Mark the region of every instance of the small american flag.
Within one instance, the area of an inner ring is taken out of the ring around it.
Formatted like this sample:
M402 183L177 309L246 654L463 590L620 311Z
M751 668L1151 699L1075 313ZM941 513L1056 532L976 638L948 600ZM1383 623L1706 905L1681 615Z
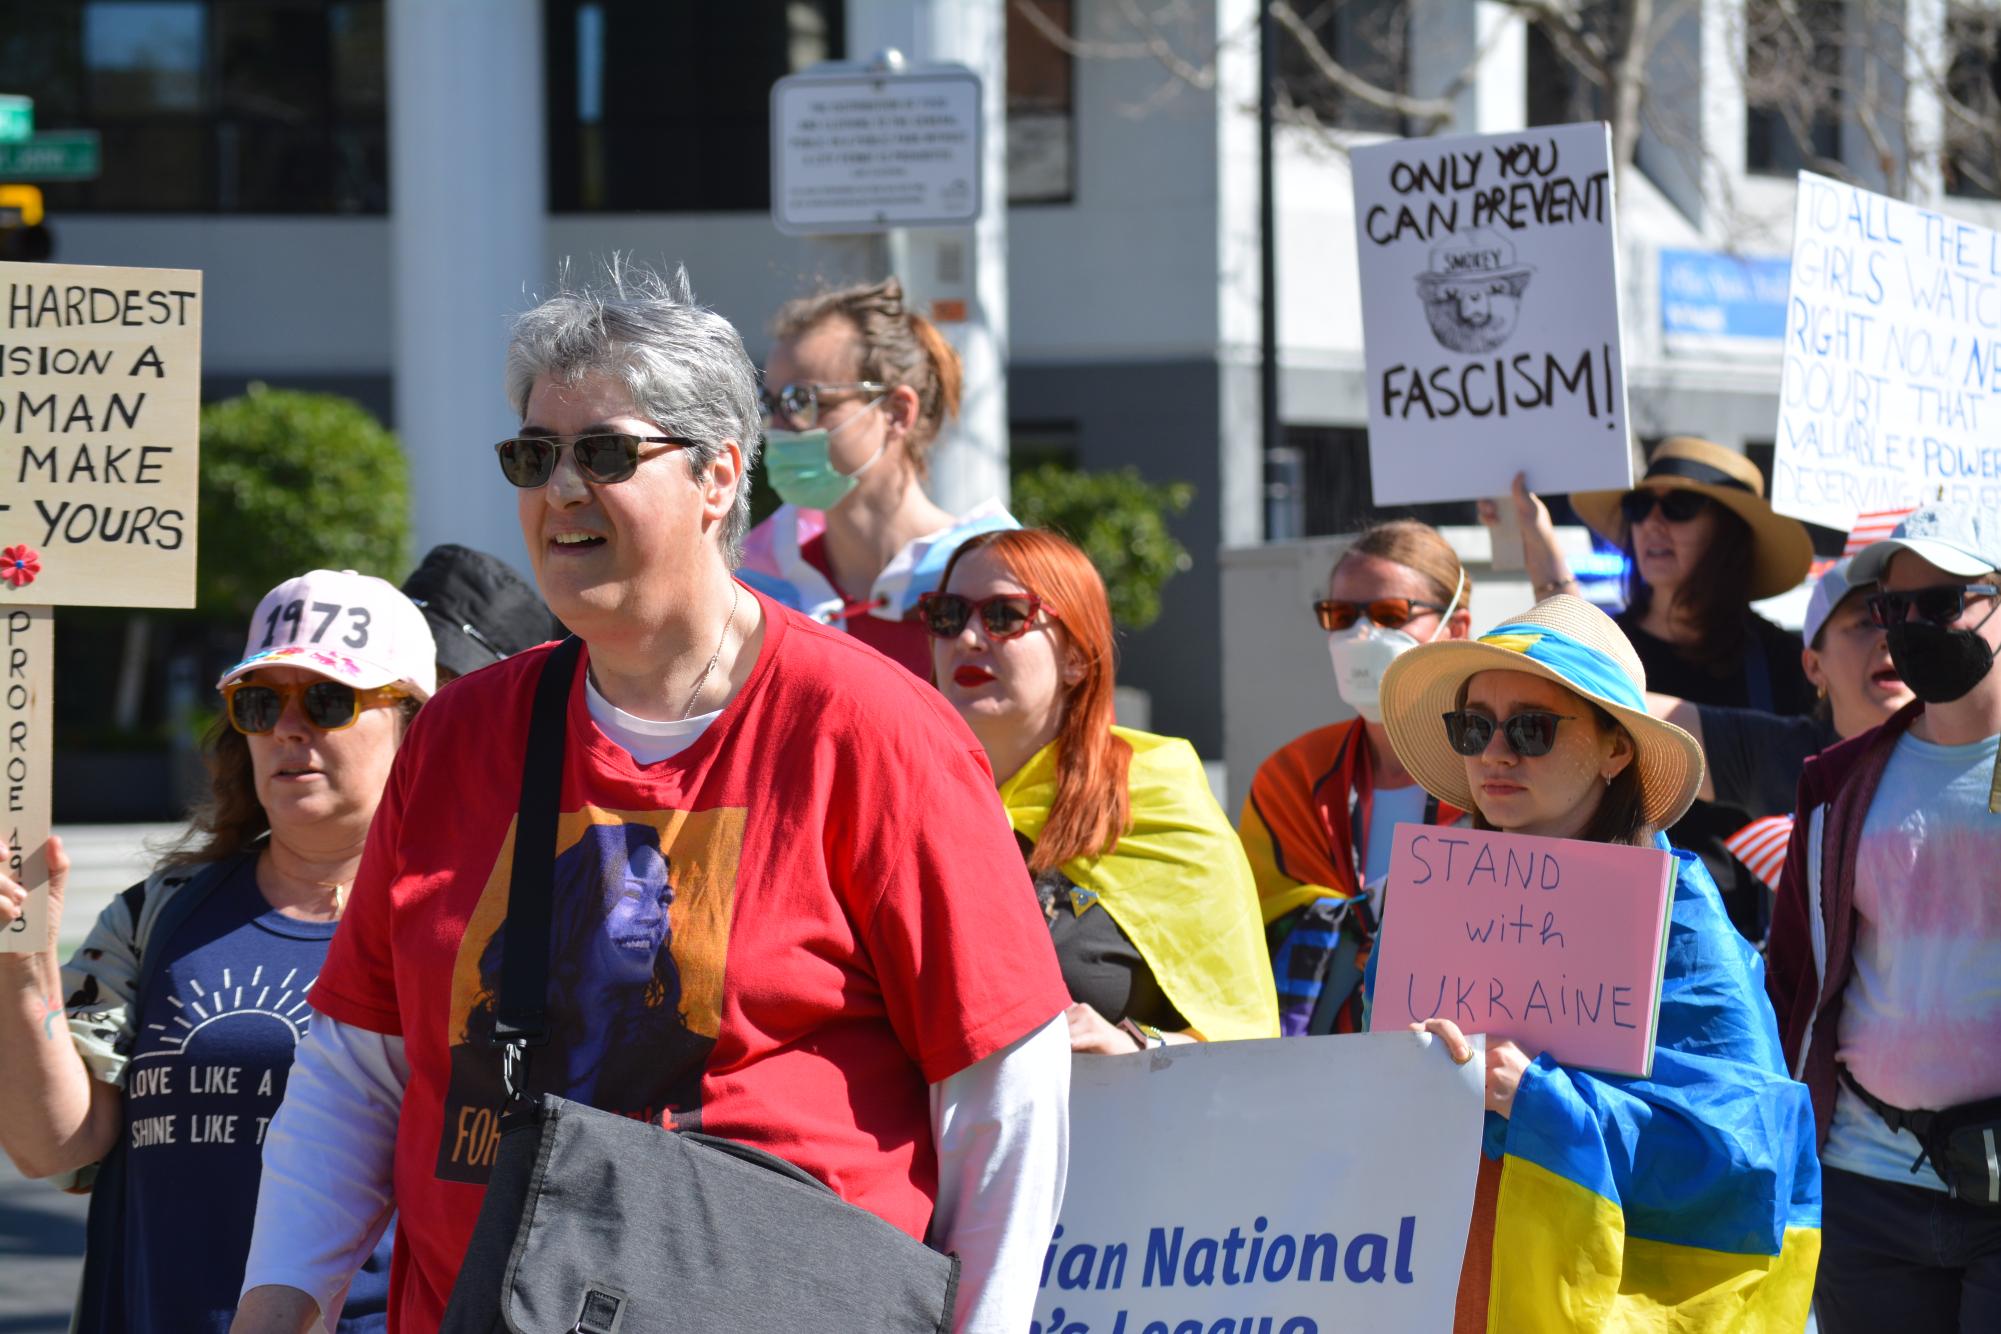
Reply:
M1755 820L1724 841L1725 848L1768 887L1777 891L1794 823L1793 816L1779 815Z
M1853 557L1870 545L1889 538L1898 523L1916 507L1894 509L1863 513L1858 516L1850 532L1842 554L1844 558Z

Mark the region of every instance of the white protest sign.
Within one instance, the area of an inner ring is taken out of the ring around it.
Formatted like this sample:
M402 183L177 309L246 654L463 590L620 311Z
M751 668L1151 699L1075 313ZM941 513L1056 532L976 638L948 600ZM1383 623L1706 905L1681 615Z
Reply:
M46 845L50 828L50 786L52 743L53 623L50 607L10 606L0 609L0 837L6 842L6 856L0 869L29 889L24 913L0 933L0 952L35 953L51 945L53 927L48 910Z
M1408 1031L1183 1045L1125 1056L1073 1059L1069 1174L1061 1220L1046 1256L1030 1334L1316 1334L1337 1330L1446 1330L1450 1328L1471 1213L1483 1113L1484 1058L1455 1067L1441 1045ZM1371 1110L1362 1123L1345 1124L1335 1109L1359 1104Z
M1620 331L1618 267L1607 126L1586 124L1490 135L1389 141L1351 152L1369 396L1370 457L1376 505L1505 496L1517 471L1540 493L1625 488L1632 480Z
M17 604L191 608L195 600L200 370L201 273L194 271L0 263L0 543L0 611Z
M1839 530L1848 530L1859 515L1942 502L1993 513L2001 503L2001 235L1981 227L1806 172L1799 175L1772 497L1776 510Z
M967 66L943 65L905 72L807 72L777 80L771 92L773 225L786 234L861 233L897 228L971 226L981 210L982 129L980 80Z

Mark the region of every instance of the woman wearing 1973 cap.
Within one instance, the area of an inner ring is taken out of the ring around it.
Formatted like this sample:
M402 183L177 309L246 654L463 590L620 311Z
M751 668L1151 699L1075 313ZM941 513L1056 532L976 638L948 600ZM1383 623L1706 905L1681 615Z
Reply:
M1645 713L1645 670L1611 619L1583 600L1559 594L1474 641L1434 642L1408 651L1385 672L1381 691L1390 739L1406 769L1440 800L1473 811L1476 827L1673 851L1677 868L1650 1078L1588 1073L1501 1039L1486 1046L1486 1130L1455 1328L1554 1331L1671 1328L1685 1333L1798 1330L1805 1321L1819 1247L1820 1185L1806 1088L1787 1079L1758 957L1730 927L1703 863L1656 832L1686 810L1704 771L1700 749L1686 732ZM1452 1021L1430 1017L1420 1026L1439 1035L1459 1062L1472 1050ZM1406 1018L1400 1003L1381 997L1371 1021L1383 1028ZM1394 900L1384 929L1396 930Z
M1656 446L1641 480L1629 491L1580 492L1569 497L1578 515L1598 534L1621 547L1628 559L1627 607L1616 619L1643 663L1652 690L1700 705L1747 708L1788 716L1809 714L1816 700L1800 666L1800 639L1752 612L1749 603L1788 591L1806 578L1813 554L1805 526L1772 510L1757 466L1733 449L1691 436L1676 436ZM1669 832L1677 844L1700 855L1716 880L1733 923L1750 939L1762 939L1767 918L1763 888L1732 859L1723 842L1749 819L1742 809L1698 801ZM1522 531L1525 556L1539 595L1576 590L1557 548L1546 510L1517 480L1514 500Z
M296 1046L312 1021L305 990L321 969L397 749L410 719L434 690L434 641L421 613L388 582L349 571L316 570L276 586L252 617L244 658L219 680L224 714L206 739L212 785L186 844L103 910L79 951L60 970L54 952L0 955L0 1143L22 1173L76 1187L80 1170L93 1174L84 1277L73 1329L110 1334L227 1330L236 1307L262 1174L264 1132L283 1097ZM342 1331L385 1328L389 1248L384 1244L348 1288ZM70 863L57 838L49 842L51 912L59 915ZM0 927L20 915L22 886L0 872Z

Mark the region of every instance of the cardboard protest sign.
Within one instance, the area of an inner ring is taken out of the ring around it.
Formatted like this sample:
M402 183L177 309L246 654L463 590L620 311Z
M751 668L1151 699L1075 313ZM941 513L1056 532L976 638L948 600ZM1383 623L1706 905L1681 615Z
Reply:
M1799 175L1772 497L1775 509L1844 531L1862 514L1940 502L1994 513L2001 505L2001 234L1810 173Z
M1657 849L1400 823L1396 830L1377 957L1371 1026L1390 1029L1434 1017L1450 1018L1465 1032L1512 1039L1569 1065L1643 1077L1650 1073L1674 877L1673 857Z
M1388 141L1351 152L1369 396L1370 457L1376 505L1505 496L1517 471L1527 471L1530 488L1547 493L1628 487L1632 480L1620 331L1618 271L1608 127L1589 123L1492 135Z
M0 571L0 610L11 604L188 607L195 602L201 295L200 272L39 264L0 264Z
M50 781L53 738L52 714L53 642L51 609L44 606L11 606L0 608L0 836L6 842L5 873L29 888L24 915L0 932L0 952L37 952L51 945L53 927L48 910L46 846L50 828Z
M1062 1216L1045 1257L1030 1334L1317 1334L1325 1330L1449 1330L1471 1214L1483 1113L1484 1060L1454 1066L1441 1045L1409 1032L1183 1045L1125 1056L1078 1056L1072 1063L1069 1175ZM1354 1133L1336 1133L1301 1111L1351 1105L1360 1090L1375 1113Z

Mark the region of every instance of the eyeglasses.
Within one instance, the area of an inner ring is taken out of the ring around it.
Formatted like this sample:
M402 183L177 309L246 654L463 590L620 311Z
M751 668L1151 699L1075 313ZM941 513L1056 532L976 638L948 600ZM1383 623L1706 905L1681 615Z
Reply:
M1693 490L1677 489L1660 492L1642 488L1626 493L1620 500L1620 509L1628 526L1637 525L1649 517L1657 506L1668 522L1683 523L1695 518L1713 503L1710 497Z
M1314 610L1321 628L1330 632L1350 629L1363 614L1376 626L1387 629L1398 629L1424 611L1443 613L1446 609L1444 605L1402 597L1394 597L1361 602L1331 599L1314 602Z
M775 393L767 388L760 388L760 400L766 424L781 417L800 429L811 430L818 424L822 395L877 394L886 392L890 386L880 382L859 381L846 383L794 382L781 386Z
M683 437L643 436L625 433L593 433L567 438L555 436L530 436L509 438L495 444L503 474L512 485L525 489L543 486L552 475L560 448L568 442L578 469L587 481L598 484L617 484L632 477L640 461L668 451L664 449L641 453L641 444L662 444L673 448L696 447L700 442Z
M1913 590L1877 592L1866 599L1872 625L1882 628L1903 624L1913 612L1918 619L1939 626L1949 625L1963 614L1967 595L1994 597L2001 589L1991 584L1948 584Z
M1539 710L1529 710L1517 713L1500 723L1488 715L1461 709L1443 714L1449 745L1461 756L1474 757L1485 752L1498 726L1508 747L1519 757L1528 758L1544 756L1553 748L1559 722L1575 720L1574 716Z
M953 593L925 593L919 599L918 614L927 631L934 637L949 640L961 635L976 614L988 639L997 641L1017 637L1029 630L1039 610L1056 619L1057 613L1032 594L1002 594L974 600Z
M361 689L331 680L275 684L247 681L232 682L222 688L227 714L234 729L248 736L271 733L293 700L303 698L303 712L308 722L319 731L339 731L354 725L363 709L391 706L408 697L407 692L395 686Z

